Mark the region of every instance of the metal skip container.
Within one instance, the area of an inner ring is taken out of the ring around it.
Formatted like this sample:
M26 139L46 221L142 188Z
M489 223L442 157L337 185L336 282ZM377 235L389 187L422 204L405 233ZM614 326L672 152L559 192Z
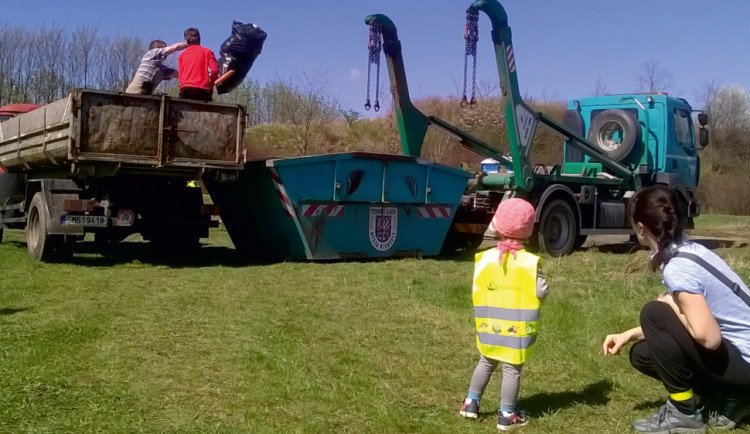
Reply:
M233 183L213 179L203 180L215 204L219 206L221 218L237 251L250 261L313 260L328 260L423 255L430 256L439 253L470 174L466 172L415 157L355 152L248 162Z

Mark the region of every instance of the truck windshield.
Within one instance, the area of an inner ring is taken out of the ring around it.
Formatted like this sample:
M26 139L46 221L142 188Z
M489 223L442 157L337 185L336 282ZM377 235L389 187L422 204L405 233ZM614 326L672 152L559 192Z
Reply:
M677 142L681 144L684 149L693 149L693 137L690 119L690 113L684 110L679 109L675 109L674 114L674 129Z

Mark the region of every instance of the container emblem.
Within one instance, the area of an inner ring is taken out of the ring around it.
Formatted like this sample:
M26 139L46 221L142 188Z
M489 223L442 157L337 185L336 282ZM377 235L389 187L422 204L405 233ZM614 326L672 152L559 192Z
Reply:
M398 213L397 208L385 208L378 207L374 208L370 208L369 229L369 239L374 248L379 251L385 251L389 249L394 245L397 235L397 221Z

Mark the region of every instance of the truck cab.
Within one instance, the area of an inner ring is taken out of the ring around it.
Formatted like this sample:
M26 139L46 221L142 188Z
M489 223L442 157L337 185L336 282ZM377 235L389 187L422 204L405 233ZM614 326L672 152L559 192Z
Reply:
M676 189L687 203L687 217L691 218L698 215L699 210L694 199L694 190L699 181L700 161L698 150L707 144L707 130L703 127L707 122L705 115L699 116L699 135L695 134L692 114L693 110L686 100L659 93L610 95L575 99L568 102L564 124L597 146L609 156L627 166L640 177L642 186L657 183ZM597 159L582 152L566 142L564 148L563 174L595 174L609 171Z
M12 104L0 107L0 122L14 117L19 114L29 112L41 107L41 105L33 104Z

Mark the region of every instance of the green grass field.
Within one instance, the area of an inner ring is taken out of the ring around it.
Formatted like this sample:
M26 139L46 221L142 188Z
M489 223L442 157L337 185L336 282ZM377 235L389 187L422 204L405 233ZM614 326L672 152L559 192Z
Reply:
M299 262L249 266L236 263L226 231L215 229L198 257L183 266L149 264L146 243L125 242L114 257L89 253L77 254L69 265L33 263L27 257L22 231L7 231L0 249L0 432L406 432L495 432L500 377L493 378L484 397L479 421L464 421L457 414L477 358L470 296L473 259L468 255L437 259L407 259L319 264ZM650 415L667 397L658 383L634 372L625 357L602 357L601 344L605 335L635 325L639 307L662 291L659 275L646 270L647 253L627 244L584 249L564 258L543 258L551 292L542 309L542 324L535 355L525 368L519 401L533 419L521 432L628 432L632 419ZM746 281L750 281L750 217L707 216L699 218L693 234L722 255Z

